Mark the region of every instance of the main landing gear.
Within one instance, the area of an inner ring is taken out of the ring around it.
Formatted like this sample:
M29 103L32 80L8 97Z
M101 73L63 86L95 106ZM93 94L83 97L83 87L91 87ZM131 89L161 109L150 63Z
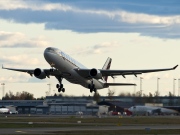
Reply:
M65 92L65 88L63 88L63 84L59 83L61 84L57 84L56 87L58 90L58 92L62 92L60 91Z
M93 81L90 82L92 83L87 86L89 87L91 94L94 90L95 94L97 92L97 88L96 90L94 83L93 85Z

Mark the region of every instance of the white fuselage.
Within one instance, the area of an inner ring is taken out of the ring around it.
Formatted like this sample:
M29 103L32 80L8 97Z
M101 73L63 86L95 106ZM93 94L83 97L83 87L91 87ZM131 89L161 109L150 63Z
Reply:
M60 50L55 48L47 48L44 52L44 56L47 62L53 67L57 69L58 69L59 73L63 75L63 79L64 78L70 82L75 84L79 84L86 88L88 88L88 85L91 84L91 80L86 78L81 77L74 69L81 69L81 68L85 69L87 68L72 58L71 57ZM96 89L100 89L104 88L104 84L102 79L101 82L95 79L93 79L93 84L95 84L96 88Z
M0 113L4 113L2 114L6 113L9 113L9 109L7 108L0 108Z
M133 106L128 109L128 110L132 112L134 114L148 114L146 113L151 114L157 113L166 114L175 114L180 113L178 111L171 109L169 109L161 107L147 106Z

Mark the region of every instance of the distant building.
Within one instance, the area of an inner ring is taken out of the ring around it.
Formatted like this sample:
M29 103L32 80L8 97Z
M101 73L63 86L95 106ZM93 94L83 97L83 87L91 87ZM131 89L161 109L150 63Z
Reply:
M17 110L19 114L65 114L63 115L70 114L75 114L78 112L83 112L83 114L91 114L93 115L97 113L99 109L99 106L94 102L93 102L92 98L86 97L67 97L51 96L47 96L45 100L0 100L0 106L6 106L11 105L16 106L16 110Z
M18 113L23 114L64 114L62 115L71 114L87 114L94 115L98 113L96 112L103 112L103 110L113 111L117 111L122 113L125 109L135 105L145 105L145 103L157 104L161 104L161 105L170 107L175 106L179 106L180 104L180 97L152 97L149 99L146 97L127 97L115 96L111 97L111 100L107 98L109 97L103 96L100 97L100 101L97 105L93 100L93 97L87 96L89 97L72 97L52 96L48 96L43 100L0 100L0 107L3 106L9 106L11 105L16 106Z
M76 114L78 112L83 112L83 114L96 114L98 112L99 106L95 103L93 102L92 98L86 97L65 97L51 96L47 96L44 102L49 106L49 113L52 114Z
M0 106L7 106L11 105L16 106L16 110L19 112L17 113L24 114L36 113L36 106L41 105L43 105L43 100L0 100Z

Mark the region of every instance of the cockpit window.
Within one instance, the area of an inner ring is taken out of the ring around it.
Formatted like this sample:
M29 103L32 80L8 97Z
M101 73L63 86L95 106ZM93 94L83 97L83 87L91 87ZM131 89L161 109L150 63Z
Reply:
M51 47L47 48L47 50L52 51L56 51L52 48Z

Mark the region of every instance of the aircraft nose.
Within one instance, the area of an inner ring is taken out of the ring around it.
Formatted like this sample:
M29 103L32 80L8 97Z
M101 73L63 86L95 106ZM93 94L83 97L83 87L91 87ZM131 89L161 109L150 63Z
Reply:
M49 47L45 49L44 53L50 52L52 50L51 47Z
M45 58L48 52L48 49L46 48L44 51L44 56Z
M57 56L57 52L55 48L51 47L49 47L45 49L44 52L44 57L48 63L52 63L54 60L54 56Z
M49 48L46 48L44 52L44 58L48 61L49 61L50 55L51 52L50 52Z

